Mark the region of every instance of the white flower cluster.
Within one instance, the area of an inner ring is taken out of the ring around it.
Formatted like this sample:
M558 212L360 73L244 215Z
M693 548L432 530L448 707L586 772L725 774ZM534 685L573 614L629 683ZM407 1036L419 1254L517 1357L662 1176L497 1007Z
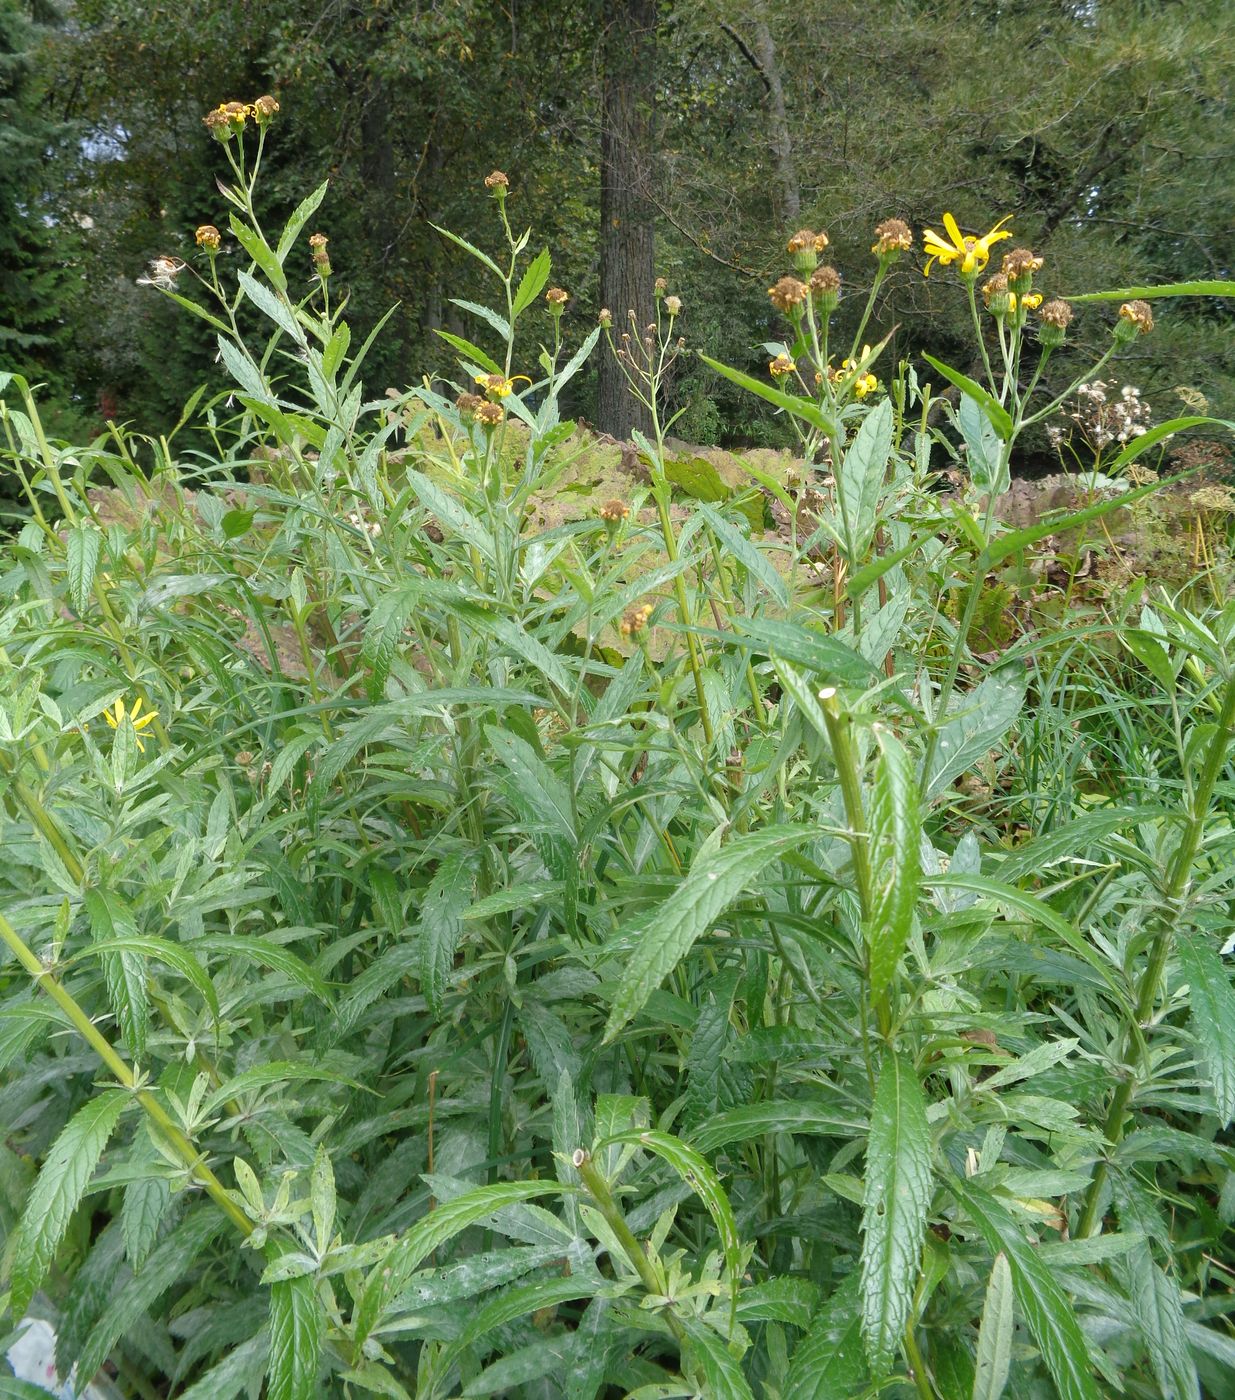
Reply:
M1096 380L1079 385L1073 410L1063 415L1075 425L1085 443L1093 452L1098 453L1111 444L1125 445L1146 432L1152 421L1150 405L1142 399L1139 388L1127 385L1120 387L1113 381ZM1065 430L1054 425L1046 430L1052 446L1058 450L1065 442Z

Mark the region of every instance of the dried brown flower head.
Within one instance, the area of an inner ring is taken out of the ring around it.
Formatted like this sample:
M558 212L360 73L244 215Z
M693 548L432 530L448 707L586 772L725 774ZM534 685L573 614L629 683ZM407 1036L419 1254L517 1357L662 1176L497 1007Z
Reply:
M665 308L670 317L675 317L681 314L682 308L682 303L679 297L671 295L665 298Z
M280 110L280 103L270 95L262 95L252 105L252 115L259 126L266 126Z
M1008 279L1003 273L997 273L985 281L980 288L984 305L995 314L1002 315L1007 309L1007 299L1009 290Z
M138 284L153 286L165 290L172 289L179 274L186 264L176 258L164 255L152 259L148 265L147 276L136 279Z
M493 401L485 401L476 409L476 418L486 430L492 430L501 425L505 417L505 411L501 404Z
M458 395L455 400L455 406L463 420L474 418L478 410L485 401L480 395L468 392L464 392Z
M805 302L808 292L807 285L794 277L784 276L774 286L768 289L768 294L774 306L779 310L788 314Z
M332 268L327 247L329 240L327 236L319 232L311 235L308 240L315 272L320 277L325 278L331 275Z
M630 510L627 504L620 499L612 498L604 503L599 510L599 516L606 524L617 525L629 517Z
M619 629L622 635L628 637L636 635L644 630L654 610L653 604L645 603L628 610L624 615L620 624Z
M494 192L500 197L504 195L509 185L509 179L503 171L494 169L489 175L484 178L484 184L486 188Z
M602 308L598 315L598 323L601 328L607 329L612 327L613 322L612 313L609 308Z
M1031 250L1024 248L1016 248L1005 254L1002 260L1002 273L1007 279L1010 288L1015 291L1028 290L1033 275L1043 267L1045 260L1034 255Z
M197 246L205 248L209 253L216 253L221 245L221 236L218 227L208 224L197 228L195 235L195 241Z
M563 289L559 287L550 287L545 294L545 300L551 309L559 312L565 307L570 295Z
M1120 322L1138 334L1144 335L1150 333L1154 328L1154 321L1150 305L1144 300L1137 299L1121 305L1119 312Z
M655 279L654 286L654 294L658 297L663 296L667 290L668 283L666 277L660 276Z
M1042 306L1039 317L1041 323L1061 330L1066 330L1074 316L1074 311L1068 303L1056 297Z
M878 224L875 229L875 240L871 252L881 257L889 257L900 252L909 250L912 246L912 233L908 223L898 218L889 218Z

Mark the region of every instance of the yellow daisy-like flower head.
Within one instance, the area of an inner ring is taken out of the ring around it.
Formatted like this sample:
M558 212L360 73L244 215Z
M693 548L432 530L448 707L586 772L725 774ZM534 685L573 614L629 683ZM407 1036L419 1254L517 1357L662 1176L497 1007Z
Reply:
M496 402L509 396L514 389L516 382L521 380L529 384L532 382L528 376L518 375L508 378L500 374L477 374L474 381L482 387L487 397L492 401Z
M782 352L769 362L769 371L773 378L782 378L796 371L796 362L788 355Z
M105 720L113 730L117 730L127 719L138 736L137 745L140 751L144 752L144 744L139 733L156 720L156 712L152 710L142 713L143 701L138 696L127 710L123 698L118 698L112 708L104 712Z
M856 375L852 381L852 387L856 397L861 400L879 387L877 377L870 371ZM847 357L842 362L842 375L855 375L859 365L868 360L871 355L871 347L864 344L860 357L855 361Z
M951 213L944 212L943 221L947 235L946 239L930 229L924 230L923 245L929 256L924 272L927 276L935 260L946 266L959 261L962 276L969 278L979 275L988 263L992 244L1012 236L1012 232L1001 227L1011 216L1007 216L981 237L963 234Z

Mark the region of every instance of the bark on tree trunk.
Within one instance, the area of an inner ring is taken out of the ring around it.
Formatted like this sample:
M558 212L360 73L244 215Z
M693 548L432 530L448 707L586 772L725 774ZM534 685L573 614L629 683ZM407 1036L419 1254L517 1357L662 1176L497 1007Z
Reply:
M795 229L799 222L801 206L799 184L792 151L791 135L787 115L784 91L774 44L763 8L757 11L755 25L755 41L758 58L767 89L769 112L769 133L776 163L780 193L780 216L787 230Z
M653 175L654 60L657 0L604 0L604 65L601 144L601 301L613 314L615 339L628 330L639 337L653 316L654 253L654 211L650 199ZM629 394L620 368L606 351L600 359L597 412L598 427L618 438L629 438L633 428L651 432L649 412ZM637 330L630 328L627 312L634 309Z

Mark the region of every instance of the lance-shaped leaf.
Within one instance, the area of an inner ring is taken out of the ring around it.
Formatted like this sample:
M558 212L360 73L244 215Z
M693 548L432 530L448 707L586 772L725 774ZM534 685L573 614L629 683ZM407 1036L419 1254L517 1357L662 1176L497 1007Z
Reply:
M898 740L881 724L874 729L881 754L869 805L871 900L866 929L871 1001L878 1001L889 987L910 935L919 886L921 824L918 791L910 759Z
M698 938L709 931L726 908L776 858L807 841L814 833L806 826L779 825L749 834L718 848L713 841L707 842L682 884L665 901L614 935L619 946L634 945L623 971L621 985L614 1000L605 1031L605 1042L612 1041L627 1023L642 1009L649 996L685 955Z
M1235 995L1230 976L1217 951L1202 935L1181 935L1177 942L1177 952L1191 991L1191 1029L1207 1069L1219 1119L1223 1127L1228 1127L1235 1115Z
M921 1089L912 1063L889 1050L882 1067L874 1101L866 1161L861 1268L862 1334L872 1371L880 1378L889 1372L909 1318L913 1295L920 1274L919 1262L932 1188L930 1137Z
M999 1400L1009 1376L1014 1317L1013 1295L1011 1274L1006 1255L1000 1252L995 1259L985 1298L976 1358L973 1400Z

